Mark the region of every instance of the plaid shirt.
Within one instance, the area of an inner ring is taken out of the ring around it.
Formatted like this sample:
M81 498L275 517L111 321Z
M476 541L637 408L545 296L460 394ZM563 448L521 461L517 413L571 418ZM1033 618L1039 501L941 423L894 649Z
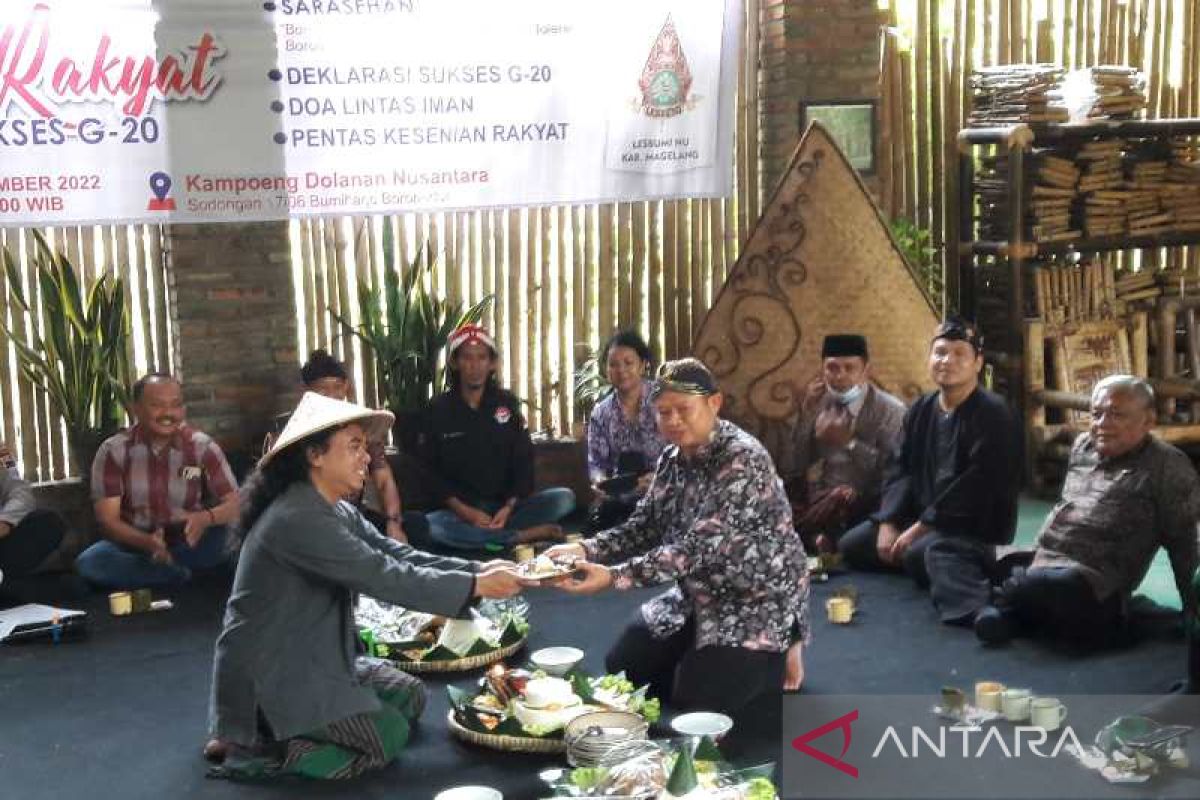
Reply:
M722 645L782 653L794 639L808 641L808 584L805 552L793 527L790 504L768 453L755 438L726 420L719 420L711 440L692 459L683 458L678 447L670 444L663 451L651 486L627 522L582 543L591 560L613 564L614 585L620 589L674 582L673 588L642 605L642 616L655 637L666 638L694 619L697 646Z
M185 425L181 426L162 451L155 453L139 424L114 435L101 444L92 466L91 483L93 501L121 497L121 519L141 531L151 532L181 517L183 513L200 511L238 489L236 482L222 451L211 437Z

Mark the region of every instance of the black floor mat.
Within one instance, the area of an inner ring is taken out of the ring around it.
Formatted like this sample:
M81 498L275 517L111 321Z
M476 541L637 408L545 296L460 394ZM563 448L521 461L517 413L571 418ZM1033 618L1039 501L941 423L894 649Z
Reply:
M79 641L0 646L0 797L33 800L44 798L275 798L302 796L360 798L429 798L447 786L480 782L503 790L506 800L537 798L542 785L535 774L557 759L492 753L455 742L445 730L447 678L430 678L431 702L412 744L397 763L375 775L346 784L323 785L292 780L249 786L207 779L199 751L204 741L213 642L218 631L228 582L210 579L173 595L174 610L122 618L110 617L104 596L94 595L84 604L92 614L89 637ZM1182 676L1185 655L1176 615L1150 615L1138 646L1083 657L1022 639L999 651L980 648L969 630L939 627L927 598L901 578L876 575L844 575L813 588L814 637L807 659L806 693L928 694L933 699L944 683L968 688L983 677L1034 688L1038 693L1161 693ZM604 652L647 591L576 598L547 589L528 592L533 606L531 648L565 643L585 648L587 668L600 670ZM740 762L755 763L779 757L779 698L766 698L758 707L754 724L740 727L729 747ZM851 583L859 590L859 613L850 626L832 626L824 620L824 599L835 588ZM454 677L453 682L468 683L478 675Z

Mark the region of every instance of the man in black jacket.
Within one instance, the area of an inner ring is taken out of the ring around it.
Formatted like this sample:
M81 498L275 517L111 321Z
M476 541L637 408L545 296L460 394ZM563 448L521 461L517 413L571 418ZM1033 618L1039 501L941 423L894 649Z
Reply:
M846 561L854 567L902 569L923 587L928 587L943 623L970 624L989 601L996 545L1011 543L1015 531L1020 474L1020 431L1002 398L978 386L983 363L981 340L973 325L952 317L938 326L931 344L929 367L938 391L921 397L906 413L900 450L885 476L881 508L872 518L848 532L838 545Z
M571 489L554 487L533 493L534 470L532 442L516 396L498 387L495 375L498 352L494 341L482 326L463 325L452 334L448 342L449 390L432 401L421 436L421 452L432 490L444 508L428 514L431 538L446 546L464 549L564 538L557 522L574 510L575 498Z

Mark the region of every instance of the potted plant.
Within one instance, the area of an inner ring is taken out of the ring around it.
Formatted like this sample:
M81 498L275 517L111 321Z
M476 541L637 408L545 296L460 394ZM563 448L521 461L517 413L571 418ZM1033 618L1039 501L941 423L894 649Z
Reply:
M598 356L590 354L586 359L578 364L573 373L573 388L575 405L579 418L572 431L574 437L578 439L585 438L586 424L595 405L612 389L600 367Z
M490 295L464 310L463 304L437 297L426 289L426 278L432 270L432 261L425 263L420 251L403 275L396 269L393 245L393 219L385 219L383 234L384 284L382 293L359 279L359 324L355 327L331 309L331 313L346 331L359 338L374 358L377 377L386 406L396 415L395 442L402 451L411 452L415 444L417 430L412 421L445 382L444 369L438 362L449 336L459 325L479 320L494 297Z
M123 280L108 274L101 275L86 292L66 254L52 252L41 233L32 231L36 245L32 258L45 323L41 335L28 322L36 313L26 300L18 267L9 250L2 251L10 294L21 312L13 318L13 328L4 325L4 332L15 348L22 374L46 395L54 412L64 420L75 470L87 481L92 460L100 444L123 426L129 404L128 388L131 382L130 329ZM27 343L14 332L14 328L34 331Z

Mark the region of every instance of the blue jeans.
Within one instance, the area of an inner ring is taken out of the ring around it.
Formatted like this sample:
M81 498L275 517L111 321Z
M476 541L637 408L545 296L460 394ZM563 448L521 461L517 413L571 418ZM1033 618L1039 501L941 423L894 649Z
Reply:
M226 549L226 527L215 526L208 529L194 548L181 544L170 547L173 564L156 563L143 551L126 548L107 540L97 541L79 555L75 563L78 574L94 585L112 589L164 588L179 586L191 579L193 571L211 570L231 560L235 556Z
M539 491L518 502L509 517L507 527L502 529L479 528L462 520L452 511L447 509L435 511L426 515L429 523L431 539L445 546L460 549L478 550L489 544L511 545L520 530L543 524L556 523L574 510L576 501L572 489L555 487ZM483 502L475 505L488 514L495 514L503 504L491 502Z

